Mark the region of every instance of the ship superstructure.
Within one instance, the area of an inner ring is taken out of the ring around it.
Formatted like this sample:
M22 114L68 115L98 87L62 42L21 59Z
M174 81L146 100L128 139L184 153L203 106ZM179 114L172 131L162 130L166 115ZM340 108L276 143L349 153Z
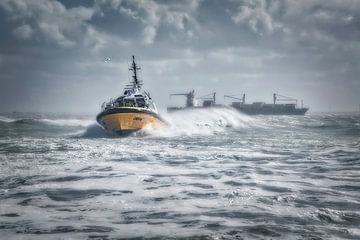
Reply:
M167 110L169 112L178 111L176 110L194 109L211 107L220 106L216 104L216 92L211 93L200 97L195 98L195 92L196 91L192 90L187 93L180 93L170 94L170 98L174 96L185 96L186 98L186 102L185 107L168 107ZM200 103L199 105L196 103Z

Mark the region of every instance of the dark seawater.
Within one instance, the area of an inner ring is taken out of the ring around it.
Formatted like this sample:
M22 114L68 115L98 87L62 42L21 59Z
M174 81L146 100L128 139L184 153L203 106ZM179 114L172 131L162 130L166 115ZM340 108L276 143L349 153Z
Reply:
M94 121L94 116L81 116L53 114L4 114L0 116L0 239L130 239L134 238L167 239L360 239L360 114L312 114L304 116L261 116L249 117L228 109L214 109L172 114L165 116L172 125L167 129L147 129L136 136L121 138L107 135Z

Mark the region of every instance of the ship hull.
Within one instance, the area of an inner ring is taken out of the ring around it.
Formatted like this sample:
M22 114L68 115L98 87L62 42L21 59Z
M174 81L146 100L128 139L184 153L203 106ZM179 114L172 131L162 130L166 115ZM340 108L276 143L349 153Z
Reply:
M309 110L305 108L293 109L289 110L285 109L266 109L248 108L234 108L236 109L240 112L250 115L305 115L305 113Z
M308 108L298 108L286 106L267 104L263 106L257 106L253 104L245 104L241 105L231 106L233 108L242 113L249 115L305 115L305 114L308 110ZM167 112L172 113L170 112L175 112L187 110L203 109L216 108L227 108L226 106L216 105L217 106L205 107L169 107L167 108Z
M106 110L100 113L97 117L97 122L102 126L108 131L124 136L129 135L142 129L149 126L158 126L163 124L166 122L156 113L143 108L127 107L122 107L118 108L114 108Z

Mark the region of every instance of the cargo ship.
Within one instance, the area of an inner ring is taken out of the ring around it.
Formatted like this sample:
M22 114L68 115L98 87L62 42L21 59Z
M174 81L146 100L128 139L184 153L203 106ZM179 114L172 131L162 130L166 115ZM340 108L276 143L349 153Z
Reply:
M216 92L197 98L195 96L195 91L193 90L187 93L182 93L170 94L170 98L174 96L186 96L186 102L184 107L168 107L166 111L170 112L194 109L210 108L215 107L226 108L231 107L243 113L250 115L304 115L309 109L302 106L298 108L298 103L297 99L292 98L288 97L275 93L273 95L273 103L271 104L263 102L255 102L249 104L245 102L245 93L241 96L237 95L225 95L223 99L232 99L237 101L232 102L230 106L226 105L216 104ZM202 100L202 104L195 104L195 102L198 102Z
M129 85L126 85L123 95L102 104L101 111L96 118L97 122L105 129L110 132L116 133L120 135L128 135L138 131L150 125L153 126L158 126L166 123L161 117L158 112L156 106L148 92L141 90L142 82L138 78L137 70L140 70L135 61L135 57L133 55L131 66L129 69L133 74Z
M245 94L243 94L241 98L235 95L225 95L224 98L228 98L238 100L231 103L231 107L232 107L243 113L250 115L304 115L309 109L302 106L298 107L298 103L297 99L292 98L288 97L275 93L273 95L273 104L269 104L264 102L254 102L248 105L245 101ZM278 103L280 102L288 102L286 103Z

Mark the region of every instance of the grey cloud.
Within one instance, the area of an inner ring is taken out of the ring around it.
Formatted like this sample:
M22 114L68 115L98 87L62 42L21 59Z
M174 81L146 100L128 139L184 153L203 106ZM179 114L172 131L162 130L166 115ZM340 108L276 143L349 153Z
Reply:
M13 34L18 38L26 40L30 39L34 33L34 30L27 24L25 24L18 27L13 30Z
M193 1L188 0L186 1L168 1L163 3L153 0L135 0L131 1L125 0L114 0L110 1L98 0L96 4L97 13L102 17L107 14L106 10L109 11L109 7L117 12L123 21L125 20L131 26L127 26L129 31L133 30L133 22L141 26L141 35L139 36L144 44L153 44L161 27L169 27L178 32L183 32L191 37L193 33L189 27L190 24L194 29L197 25L196 20L193 16L197 9L200 2L199 0Z
M327 1L321 0L306 1L288 0L243 0L237 1L238 5L237 11L233 13L232 18L235 23L248 25L254 32L259 34L270 33L281 33L285 35L289 35L293 34L297 37L305 38L307 36L312 35L316 37L322 36L325 42L327 37L335 40L339 38L350 40L354 40L359 38L359 27L357 23L360 11L360 4L355 0L336 1L332 0Z
M55 44L64 47L73 47L78 44L83 43L82 39L91 37L91 27L85 22L92 17L94 10L91 8L79 7L67 9L60 2L53 0L30 0L26 1L18 0L5 0L0 2L0 6L4 9L7 15L7 21L15 27L13 32L15 37L19 38L21 40L27 40L31 39L42 44L43 43Z
M274 31L275 25L271 15L268 8L271 8L272 5L268 4L268 1L262 0L246 0L240 4L238 13L232 16L233 21L236 23L240 23L248 25L251 29L253 31L259 34L267 33L271 33Z

